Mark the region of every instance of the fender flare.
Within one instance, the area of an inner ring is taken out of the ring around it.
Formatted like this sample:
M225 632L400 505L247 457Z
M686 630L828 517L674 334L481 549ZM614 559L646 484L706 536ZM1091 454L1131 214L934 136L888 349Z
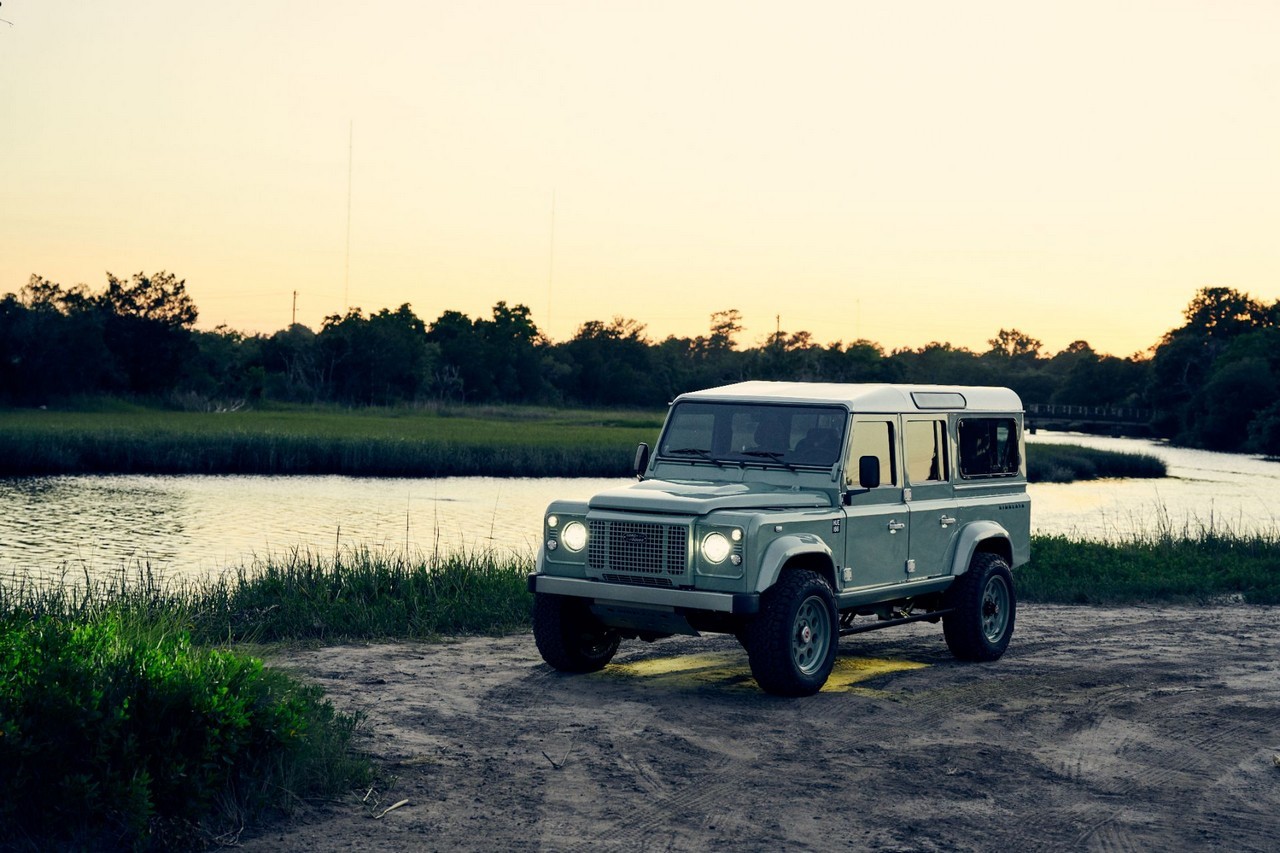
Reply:
M985 520L968 523L960 532L956 541L956 547L951 568L951 575L958 576L967 572L973 555L979 548L979 544L991 540L999 540L1004 543L1004 547L996 550L1003 555L1004 550L1012 554L1011 536L1003 526L994 521Z
M834 562L832 550L819 535L808 533L795 533L782 536L770 543L761 559L760 570L754 589L758 593L762 593L774 585L786 563L797 556L813 554L822 556L834 570Z

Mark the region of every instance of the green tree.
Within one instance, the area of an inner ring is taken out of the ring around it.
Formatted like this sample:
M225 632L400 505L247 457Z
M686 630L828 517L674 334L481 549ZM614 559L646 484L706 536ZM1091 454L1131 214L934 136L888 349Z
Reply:
M127 390L143 394L154 394L174 390L188 361L197 356L190 330L199 314L185 287L185 281L168 272L163 271L150 276L139 271L127 282L107 272L108 287L93 300L104 315L104 338Z
M1184 325L1165 334L1154 352L1147 397L1161 413L1155 425L1159 433L1183 442L1225 449L1238 449L1248 436L1248 419L1269 406L1277 397L1271 384L1276 368L1268 353L1269 336L1276 327L1276 310L1232 288L1210 287L1199 290L1184 311ZM1224 395L1244 391L1245 372L1232 364L1253 358L1256 366L1268 365L1249 392L1246 411L1239 408L1240 401L1225 400ZM1220 406L1247 420L1238 424L1225 423Z
M1038 358L1042 342L1016 329L1005 329L1001 328L994 338L988 340L989 349L987 354L991 356L1026 361Z
M558 348L566 357L570 373L561 381L566 397L586 405L631 406L660 405L665 401L654 380L651 345L645 336L645 326L634 320L616 316L608 324L595 320L583 323L573 338Z
M478 320L474 326L483 344L483 358L492 379L497 401L528 402L544 399L548 390L544 380L543 363L547 342L532 320L530 309L524 305L508 306L505 301L499 301L493 308L491 320Z
M425 325L406 302L394 311L384 309L365 318L360 308L352 308L344 315L326 316L316 341L329 391L334 399L345 402L382 405L415 399L426 389L432 370L432 351L428 346Z
M34 273L18 295L8 294L0 302L0 397L24 404L33 404L71 395L99 393L110 386L112 378L112 359L104 340L103 318L95 308L83 285L67 289Z
M267 394L275 399L310 402L319 398L322 385L321 355L316 341L317 336L307 325L293 324L286 329L277 332L262 342L262 363L267 375Z

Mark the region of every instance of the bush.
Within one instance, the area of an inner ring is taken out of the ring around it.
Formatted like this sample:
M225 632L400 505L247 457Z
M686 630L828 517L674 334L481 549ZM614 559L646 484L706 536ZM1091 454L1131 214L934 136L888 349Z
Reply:
M199 846L220 832L237 829L243 817L261 813L298 795L353 783L368 773L367 765L348 752L356 720L335 713L316 687L304 687L248 656L192 645L187 633L154 624L140 625L108 612L86 622L49 616L24 619L11 612L0 625L0 812L0 847L21 840L39 848L49 844L112 848L157 849Z

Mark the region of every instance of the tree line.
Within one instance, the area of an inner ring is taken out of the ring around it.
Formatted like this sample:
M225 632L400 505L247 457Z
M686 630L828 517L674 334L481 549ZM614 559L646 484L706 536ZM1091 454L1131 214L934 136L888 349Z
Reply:
M807 331L778 331L753 346L741 346L742 318L737 309L713 313L707 335L650 340L643 323L623 317L586 321L568 341L552 342L538 329L527 306L499 301L486 318L449 310L427 323L408 304L367 314L358 308L325 317L318 332L298 323L269 335L246 335L223 326L207 332L193 328L199 313L182 280L167 271L122 279L108 273L106 288L66 287L33 274L20 291L0 297L0 403L29 406L84 396L121 395L190 407L282 401L360 406L414 403L528 403L598 407L661 407L678 393L748 379L1006 385L1028 402L1154 408L1153 432L1192 446L1280 454L1280 302L1266 305L1228 287L1201 288L1184 312L1185 324L1170 331L1147 353L1122 358L1097 352L1083 339L1049 355L1038 340L1016 329L999 329L982 352L937 342L889 351L868 339L820 344Z

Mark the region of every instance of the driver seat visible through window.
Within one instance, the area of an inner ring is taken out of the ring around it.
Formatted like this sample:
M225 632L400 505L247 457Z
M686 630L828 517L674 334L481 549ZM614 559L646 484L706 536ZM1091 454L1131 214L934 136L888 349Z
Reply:
M815 428L808 431L804 438L797 444L793 461L803 464L826 464L834 461L838 449L840 434L838 430L827 428Z

